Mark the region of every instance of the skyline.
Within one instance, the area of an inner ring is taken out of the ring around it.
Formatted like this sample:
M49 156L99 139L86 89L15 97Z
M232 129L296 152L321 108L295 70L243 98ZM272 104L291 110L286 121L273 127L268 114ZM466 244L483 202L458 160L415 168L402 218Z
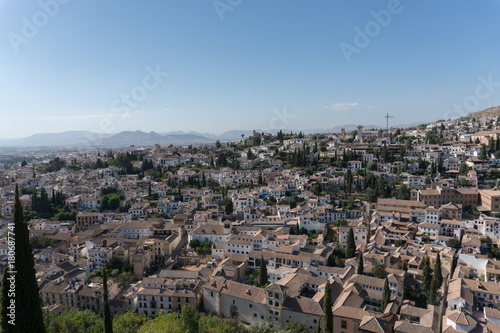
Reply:
M106 133L116 133L127 130L163 133L177 131L219 134L229 130L330 128L353 123L385 126L385 113L393 114L392 124L408 124L452 118L500 104L500 71L496 61L500 53L500 46L493 42L500 31L498 16L500 1L457 4L449 0L438 3L427 1L373 1L353 4L348 1L320 1L313 5L291 0L286 6L275 2L253 1L213 1L202 3L175 1L148 3L46 0L28 3L0 0L0 73L0 97L2 104L1 139L26 137L38 133L53 133L78 130Z

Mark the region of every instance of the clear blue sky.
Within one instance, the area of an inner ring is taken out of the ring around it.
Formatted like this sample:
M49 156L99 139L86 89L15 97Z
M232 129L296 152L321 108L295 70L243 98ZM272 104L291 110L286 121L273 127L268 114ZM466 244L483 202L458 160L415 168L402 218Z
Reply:
M30 1L0 0L0 138L16 138L33 134L71 130L112 131L137 130L164 132L180 130L219 133L233 129L259 129L283 127L300 130L332 127L345 124L385 124L384 114L388 112L396 117L393 124L433 121L456 113L448 111L455 104L469 103L474 111L500 104L500 1L401 0L399 6L392 8L389 1L359 0L278 1L274 0L220 0L218 5L232 3L235 7L215 9L213 0L142 1L58 0L65 3L43 9L42 3L60 3L55 0ZM355 43L356 27L370 30L369 44ZM377 23L371 13L386 10L390 6L390 22ZM160 83L146 77L147 91L143 81L149 70L157 68L168 75L159 77ZM340 44L358 47L347 62ZM121 95L136 95L127 107L122 103ZM485 87L478 78L482 77L499 83ZM475 88L480 84L479 96Z

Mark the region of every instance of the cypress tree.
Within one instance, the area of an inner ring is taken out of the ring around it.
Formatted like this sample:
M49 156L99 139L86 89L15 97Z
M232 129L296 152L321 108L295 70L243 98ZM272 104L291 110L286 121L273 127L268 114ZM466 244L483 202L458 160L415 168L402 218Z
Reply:
M33 255L27 225L24 221L22 208L19 196L19 191L16 183L15 196L14 216L15 250L15 276L16 294L15 298L16 311L15 332L45 332L38 285L36 280Z
M225 211L226 215L231 215L233 212L233 204L231 200L230 201L229 199L225 205Z
M426 256L424 260L423 275L423 280L422 278L423 284L423 289L426 293L427 292L429 291L432 277L431 272L429 258L427 257Z
M437 284L437 279L433 278L431 284L428 297L428 304L435 305L437 296L437 291L439 288L439 286Z
M105 266L104 266L102 271L103 275L103 305L105 333L112 333L113 331L112 324L112 320L111 316L110 307L108 299L107 275Z
M390 301L390 291L387 277L385 280L382 297L381 308L381 312L384 313L387 306Z
M333 333L333 314L332 310L333 304L331 293L331 286L329 281L328 279L325 286L324 305L324 324L323 322L324 328L324 333Z
M433 279L436 279L437 286L438 290L443 281L441 266L440 253L438 250L437 254L433 272Z
M36 189L35 189L32 195L32 206L31 210L36 211L38 211L38 203L37 198L38 200L37 191Z
M268 282L267 267L264 260L263 255L261 258L261 261L259 273L259 282L261 287L264 287Z
M347 241L346 250L346 259L349 259L354 257L355 255L356 247L355 243L354 236L353 228L351 227L349 230Z
M485 144L482 144L481 147L479 155L479 159L484 160L488 159L487 158L486 152L486 148Z
M14 326L10 325L8 322L10 318L8 317L9 309L7 309L11 301L8 295L9 292L10 282L8 279L10 277L8 265L4 271L4 275L3 275L1 291L2 291L1 305L2 313L1 320L1 324L2 332L14 332Z
M359 257L358 261L357 274L362 275L364 270L364 262L363 255L362 251L359 251Z
M441 265L440 255L439 250L436 257L436 262L435 262L432 280L430 284L430 287L428 299L429 304L435 304L438 292L443 280L442 276Z

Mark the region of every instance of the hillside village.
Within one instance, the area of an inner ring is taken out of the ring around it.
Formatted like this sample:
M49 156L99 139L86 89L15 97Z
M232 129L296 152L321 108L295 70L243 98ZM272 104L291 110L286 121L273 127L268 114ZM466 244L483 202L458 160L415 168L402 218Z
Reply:
M38 285L44 307L59 313L66 307L102 312L102 267L109 268L108 288L112 316L131 310L150 317L180 310L187 304L200 311L238 319L244 324L263 322L278 330L291 322L301 322L311 331L322 331L327 316L324 312L326 297L331 295L333 332L500 332L500 192L497 187L500 174L500 110L496 108L455 120L444 120L411 128L369 129L358 126L356 131L335 133L254 133L235 142L218 142L213 145L160 146L80 151L44 151L16 156L16 163L2 162L0 173L0 205L2 233L0 245L0 270L7 265L6 230L14 211L14 191L17 183L34 251Z

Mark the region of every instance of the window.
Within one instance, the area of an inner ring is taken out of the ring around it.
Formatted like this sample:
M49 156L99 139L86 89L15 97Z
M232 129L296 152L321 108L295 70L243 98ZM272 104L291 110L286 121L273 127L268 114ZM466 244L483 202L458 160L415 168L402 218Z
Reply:
M346 321L342 321L341 324L341 328L345 328L344 329L348 327L346 326L348 326Z
M251 304L249 304L249 308L252 308L254 306Z

